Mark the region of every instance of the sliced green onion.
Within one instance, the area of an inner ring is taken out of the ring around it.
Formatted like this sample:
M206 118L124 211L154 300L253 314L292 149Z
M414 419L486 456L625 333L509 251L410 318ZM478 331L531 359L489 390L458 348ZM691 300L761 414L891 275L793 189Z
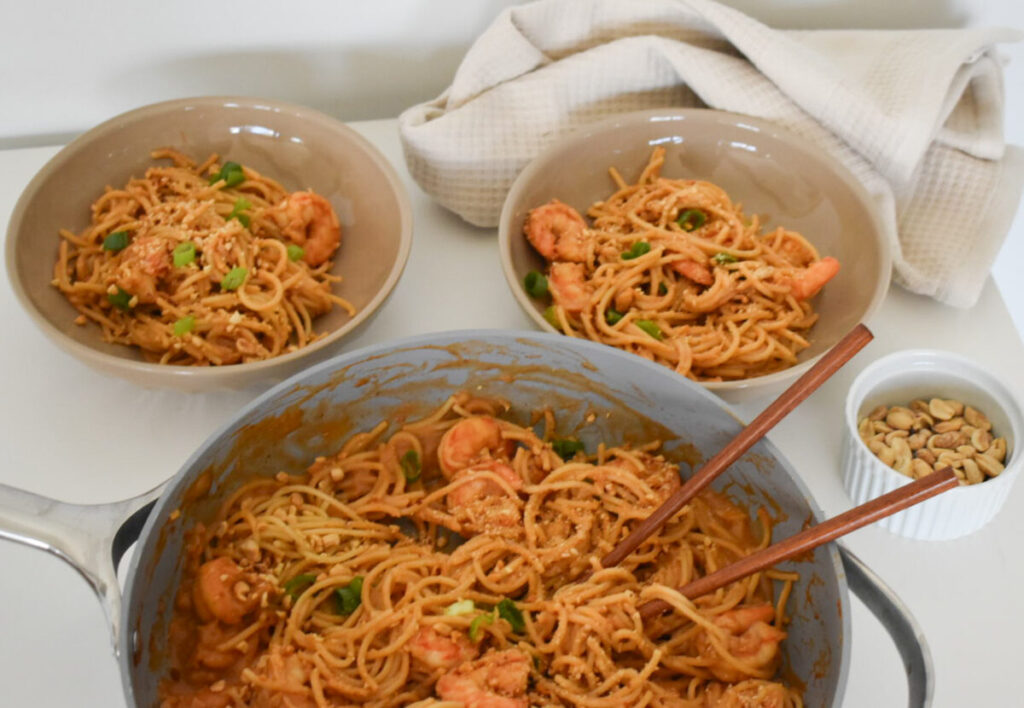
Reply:
M658 293L660 295L664 295L668 293L668 289L665 283L661 282L660 284L659 282Z
M645 241L639 241L634 243L628 251L623 252L621 256L623 260L631 260L641 256L649 252L651 248L650 244Z
M480 614L471 621L468 634L471 641L476 642L481 638L480 634L482 624L491 625L494 620L493 614L488 613L484 614Z
M468 614L472 612L476 609L473 600L460 600L453 603L445 609L444 614L450 616L454 616Z
M524 283L525 289L531 297L538 298L542 298L548 294L548 282L546 277L538 271L531 271L525 276Z
M624 315L613 308L608 308L605 313L605 318L606 322L610 325L614 325L622 319Z
M722 265L730 263L734 263L738 261L737 257L731 254L724 252L720 252L713 255L712 260L717 264Z
M418 453L414 450L408 450L402 457L400 461L401 468L408 482L415 482L420 478L422 469L420 459Z
M194 315L188 315L177 320L174 324L173 332L175 336L182 336L192 331L195 327L196 319Z
M110 251L117 252L124 249L129 244L129 235L127 231L118 231L110 233L106 236L103 242L103 249Z
M361 595L363 584L363 576L355 576L347 586L335 590L336 613L344 615L350 615L361 605Z
M221 180L225 181L225 187L233 187L238 185L245 181L245 176L242 167L239 163L229 161L223 164L220 171L210 178L209 183L213 184Z
M315 582L317 577L316 574L304 573L295 576L283 584L283 588L287 594L291 596L293 600L297 600L305 590Z
M640 319L633 322L646 333L654 338L659 340L663 339L663 334L662 332L656 323L650 320Z
M304 248L295 244L289 244L286 249L289 260L294 262L302 259L305 254Z
M231 291L238 289L244 282L248 273L248 269L244 267L235 267L225 275L220 284L221 289Z
M686 231L693 231L700 228L706 223L707 215L702 211L698 209L687 209L678 216L677 222L682 229Z
M553 440L551 444L554 451L564 460L572 459L577 453L584 450L584 444L579 440L568 438Z
M178 244L173 251L173 263L175 267L183 267L195 261L196 257L196 247L194 243L190 241L186 241Z
M557 329L561 330L561 325L555 308L553 305L546 308L543 314L545 320Z
M115 307L123 311L128 311L130 308L130 302L132 298L131 294L119 287L116 294L108 294L107 297L108 301Z
M505 598L500 601L496 607L499 617L509 622L513 630L520 633L525 631L525 620L522 612L511 599Z
M239 197L235 202L232 210L227 219L228 222L232 219L237 219L245 228L249 228L250 224L250 220L249 216L243 213L247 209L251 208L252 204L249 200L243 197Z

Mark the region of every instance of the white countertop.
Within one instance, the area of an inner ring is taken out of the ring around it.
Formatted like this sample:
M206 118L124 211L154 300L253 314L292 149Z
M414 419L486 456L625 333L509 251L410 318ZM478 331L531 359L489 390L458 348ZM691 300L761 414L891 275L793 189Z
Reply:
M0 394L0 482L79 504L112 501L141 493L173 475L195 447L263 389L211 394L187 394L145 389L94 372L50 343L22 311L6 283L0 287L2 335ZM1016 540L1024 535L1024 486L1018 484L1000 515L987 527L966 539L943 543L910 541L871 526L850 536L845 543L890 584L912 609L928 639L937 676L934 705L939 708L1019 705L1019 637L1024 635L1024 562ZM0 705L51 708L86 705L119 708L125 702L101 607L80 577L69 567L42 552L0 541ZM992 280L973 310L954 310L894 288L871 325L877 339L769 435L801 474L825 512L832 516L850 507L838 469L844 392L857 372L879 356L898 349L929 346L966 354L1007 379L1019 394L1024 388L1024 348ZM464 328L532 328L505 285L498 257L496 231L471 227L430 201L410 179L402 161L395 120L352 124L386 154L407 183L414 209L414 243L407 269L392 297L366 332L339 347L338 352L413 334ZM845 706L905 706L905 679L897 652L876 620L854 598L852 613L853 648ZM22 189L57 147L0 151L0 223L5 224ZM768 401L737 407L741 417L751 419Z

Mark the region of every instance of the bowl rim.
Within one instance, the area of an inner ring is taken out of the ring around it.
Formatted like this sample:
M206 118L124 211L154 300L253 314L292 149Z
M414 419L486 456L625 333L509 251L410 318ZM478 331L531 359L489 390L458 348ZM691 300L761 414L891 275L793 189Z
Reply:
M673 108L669 107L624 113L580 127L560 141L550 144L533 157L519 173L508 190L499 219L499 252L505 277L519 305L539 328L550 333L561 334L538 313L513 267L511 256L511 234L509 226L512 215L512 197L537 175L545 171L545 164L557 152L575 145L583 146L597 135L652 122L675 123L693 121L725 122L732 127L738 127L779 140L811 156L843 181L858 200L864 204L873 226L871 230L878 242L881 261L881 275L862 318L861 323L870 323L886 297L892 277L892 248L877 206L867 190L848 168L823 150L811 147L794 133L768 120L733 112L709 108ZM711 391L726 393L785 384L808 371L828 350L786 369L738 381L696 382Z
M108 371L118 371L135 379L149 376L167 381L204 381L212 384L228 376L272 376L276 369L289 367L299 360L327 347L357 328L375 313L395 288L406 266L411 250L413 229L411 201L407 190L396 170L376 146L343 122L320 111L295 103L249 96L213 95L175 99L149 104L115 115L83 133L66 144L38 170L23 190L14 207L7 225L4 254L8 280L22 308L42 331L60 346L87 364ZM329 127L360 147L382 173L394 192L398 206L400 229L397 256L382 286L362 309L340 327L297 350L264 360L221 366L187 366L152 363L106 353L70 338L51 322L33 303L22 283L16 268L17 237L29 205L38 195L43 181L66 164L77 150L95 140L117 133L126 122L140 122L156 116L175 112L192 107L221 108L244 108L286 114Z
M1013 484L1024 464L1024 457L1020 452L1024 430L1024 414L1012 390L995 375L968 357L957 353L931 348L916 348L895 351L876 359L858 374L848 388L844 406L845 432L853 444L868 452L872 473L884 476L907 485L914 480L886 465L871 451L860 437L857 426L858 410L868 396L897 377L897 373L885 374L886 369L900 363L907 365L917 363L934 371L953 376L992 397L1008 418L1014 445L1010 461L999 475L976 484L959 485L946 493L963 496L985 494L990 490ZM951 369L951 363L968 370L966 376Z

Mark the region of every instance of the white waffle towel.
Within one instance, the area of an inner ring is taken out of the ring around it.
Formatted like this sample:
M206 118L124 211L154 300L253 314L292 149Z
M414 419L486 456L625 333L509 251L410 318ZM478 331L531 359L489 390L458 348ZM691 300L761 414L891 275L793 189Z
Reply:
M438 99L409 108L400 117L401 141L411 174L427 193L474 225L495 226L508 189L519 172L539 151L581 126L619 113L661 107L706 106L768 119L815 144L848 167L874 198L891 239L897 283L957 307L974 304L1014 217L1024 181L1024 150L1004 143L1002 70L995 44L1019 40L1024 34L1007 29L884 31L786 31L770 29L738 11L709 0L542 0L504 10L468 51L448 89Z

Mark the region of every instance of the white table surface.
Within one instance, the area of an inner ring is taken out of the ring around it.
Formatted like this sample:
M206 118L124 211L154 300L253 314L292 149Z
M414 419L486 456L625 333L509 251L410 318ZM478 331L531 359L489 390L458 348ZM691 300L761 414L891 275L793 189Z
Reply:
M6 282L0 286L0 448L0 482L79 504L112 501L141 493L173 475L198 444L262 390L194 395L144 389L94 372L53 345L25 316ZM1017 485L999 517L969 538L943 543L910 541L870 526L848 537L846 544L883 577L912 609L928 637L937 676L935 707L1023 705L1019 685L1020 636L1024 636L1024 565L1018 539L1024 537L1024 485ZM0 706L48 708L125 706L102 609L83 580L60 560L41 552L0 540ZM934 347L960 352L982 362L1022 392L1024 348L992 280L973 310L954 310L894 287L871 325L877 339L769 435L792 462L828 515L834 515L852 506L841 485L838 466L844 393L857 372L879 356L901 348ZM432 202L410 179L401 156L395 120L353 124L385 154L406 181L414 209L414 242L408 266L393 295L366 333L339 346L338 352L413 334L473 327L532 328L505 285L499 262L495 230L473 228ZM845 706L905 706L906 684L897 652L871 614L854 598L852 610L853 648ZM57 147L0 151L0 224L5 224L22 189ZM738 406L739 416L750 420L768 401ZM459 278L444 277L458 267Z

